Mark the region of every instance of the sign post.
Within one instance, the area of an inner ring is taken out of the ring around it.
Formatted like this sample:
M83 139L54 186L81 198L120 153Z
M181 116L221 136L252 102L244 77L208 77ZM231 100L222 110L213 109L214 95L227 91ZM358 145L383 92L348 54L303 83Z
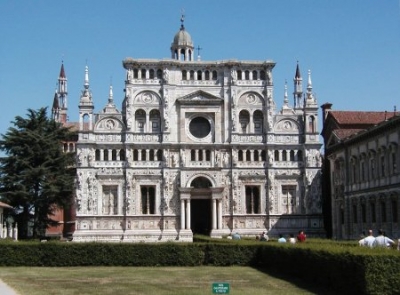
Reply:
M229 283L228 283L217 282L212 284L212 290L213 294L229 294L230 290L230 286Z

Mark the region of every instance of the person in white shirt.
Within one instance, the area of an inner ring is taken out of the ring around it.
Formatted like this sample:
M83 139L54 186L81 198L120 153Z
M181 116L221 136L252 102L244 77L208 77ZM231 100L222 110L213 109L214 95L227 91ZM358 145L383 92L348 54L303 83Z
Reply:
M359 245L362 246L366 246L371 248L375 247L375 237L373 235L373 231L370 229L368 232L368 236L360 240L359 241Z
M378 232L378 236L375 239L375 246L378 247L391 247L393 244L394 246L394 241L389 238L385 236L384 232L381 228Z

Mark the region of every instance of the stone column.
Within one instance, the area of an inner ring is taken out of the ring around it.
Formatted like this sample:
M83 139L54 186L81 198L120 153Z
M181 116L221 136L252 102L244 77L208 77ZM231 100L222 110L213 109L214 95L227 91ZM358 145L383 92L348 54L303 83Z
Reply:
M217 201L216 199L212 199L212 229L216 229L217 215L216 203Z
M191 229L191 204L190 199L187 199L186 202L186 229Z
M183 199L181 199L181 229L185 229L185 200Z

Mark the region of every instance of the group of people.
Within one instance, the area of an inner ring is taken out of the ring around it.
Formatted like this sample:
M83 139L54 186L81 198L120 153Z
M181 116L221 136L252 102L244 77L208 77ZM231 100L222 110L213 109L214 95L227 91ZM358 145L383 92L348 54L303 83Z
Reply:
M298 236L297 234L296 239L293 234L290 234L288 239L289 243L294 244L297 242L305 242L306 238L304 231L299 231ZM262 241L269 241L269 238L265 231L261 233L261 234L256 236L256 239ZM281 234L279 234L279 237L277 241L280 243L286 243L287 241L287 239Z
M370 229L368 232L368 236L365 237L359 240L359 245L372 248L377 247L385 247L390 248L394 246L395 242L391 239L385 236L385 232L381 229L378 230L378 236L374 237L373 230Z

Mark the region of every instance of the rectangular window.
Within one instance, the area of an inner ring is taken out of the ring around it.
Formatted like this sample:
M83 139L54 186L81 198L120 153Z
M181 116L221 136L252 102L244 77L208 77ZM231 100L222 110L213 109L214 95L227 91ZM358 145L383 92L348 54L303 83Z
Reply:
M353 205L353 221L354 223L358 223L357 209L357 205Z
M245 187L246 201L246 213L249 214L259 214L261 213L260 204L260 188L257 186L247 186Z
M286 206L286 214L296 213L296 186L294 185L283 185L282 188L282 194L283 204L287 205Z
M381 202L381 214L382 222L387 222L386 207L386 206L385 202Z
M365 204L361 204L361 212L362 222L365 223L366 223L366 208Z
M397 202L396 200L392 200L391 204L392 214L392 221L395 223L399 222L398 221L398 217Z
M375 159L371 159L371 178L369 179L374 180L375 176Z
M376 223L376 208L374 203L371 203L370 207L371 209L371 219L372 223Z
M103 206L102 211L104 215L114 215L118 214L118 186L113 185L111 186L103 186L103 191L102 208Z
M385 157L383 156L382 155L380 159L381 161L381 176L384 177L385 175Z
M155 187L153 186L141 186L141 204L142 214L155 214Z
M393 174L397 173L397 162L396 153L394 152L391 154L392 158L392 170Z

